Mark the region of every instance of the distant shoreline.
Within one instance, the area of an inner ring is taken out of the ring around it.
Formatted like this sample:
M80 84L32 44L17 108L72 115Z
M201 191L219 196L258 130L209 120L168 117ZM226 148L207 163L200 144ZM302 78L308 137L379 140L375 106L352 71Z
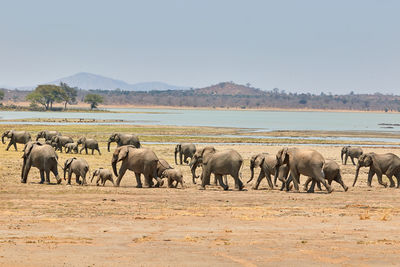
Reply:
M100 105L99 108L101 109L91 111L86 103L81 102L75 105L67 105L67 112L100 112L104 109L167 109L202 110L220 110L247 111L264 111L297 112L337 112L366 113L382 113L399 114L400 112L396 111L388 111L386 112L382 110L368 110L370 111L362 110L333 109L316 109L304 108L298 109L292 108L288 109L282 108L242 108L236 107L228 108L214 107L216 108L208 107L177 106L148 105ZM29 107L30 102L2 102L6 106L13 105L26 108ZM54 108L60 108L64 106L61 104L54 104ZM63 111L51 111L54 112L65 112ZM105 110L105 112L113 112L109 111ZM120 112L124 113L123 111Z

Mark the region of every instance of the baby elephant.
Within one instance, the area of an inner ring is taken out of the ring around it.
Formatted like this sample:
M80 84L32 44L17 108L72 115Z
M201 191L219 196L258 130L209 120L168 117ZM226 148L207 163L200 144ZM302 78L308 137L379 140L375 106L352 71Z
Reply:
M113 175L111 171L107 169L99 168L94 171L90 182L92 183L93 180L95 176L97 176L96 185L99 186L99 182L101 181L102 186L105 186L105 184L107 180L111 181L114 186Z
M180 183L182 188L184 188L183 183L183 176L180 170L171 168L163 171L162 175L161 173L161 178L167 178L168 180L168 187L170 188L174 187L175 188L177 187L178 183ZM173 185L173 182L176 181L175 185Z
M340 167L335 161L331 160L327 160L324 165L323 168L324 175L326 180L327 180L329 185L331 185L332 181L336 181L338 183L342 186L345 192L349 189L348 188L344 183L341 176ZM311 189L307 192L314 192L315 180L314 182L312 178L308 178L308 179L304 185L304 190L308 190L308 185L311 181L312 182ZM321 187L319 183L316 184L321 191Z
M75 141L74 143L68 143L65 145L65 149L66 153L72 153L72 152L77 154L78 152L78 145Z
M89 166L86 160L84 159L78 159L74 157L66 160L64 166L64 180L66 180L66 173L68 170L68 180L67 184L69 185L71 184L71 180L72 174L73 172L76 176L76 183L81 185L85 185L87 184L86 179L86 175L89 170ZM82 182L78 179L82 176Z

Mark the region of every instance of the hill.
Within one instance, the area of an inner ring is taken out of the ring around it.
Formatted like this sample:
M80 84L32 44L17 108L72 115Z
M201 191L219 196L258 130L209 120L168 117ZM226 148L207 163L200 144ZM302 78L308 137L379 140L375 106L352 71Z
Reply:
M252 96L258 96L265 95L265 92L259 89L253 88L248 86L236 84L232 82L223 82L218 84L203 88L194 90L196 94L213 95L222 95L237 96L241 95Z

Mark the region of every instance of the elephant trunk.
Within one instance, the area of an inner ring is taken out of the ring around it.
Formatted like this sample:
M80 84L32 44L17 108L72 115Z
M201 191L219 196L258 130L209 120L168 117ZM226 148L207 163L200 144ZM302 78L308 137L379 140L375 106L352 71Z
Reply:
M194 163L191 167L192 179L194 184L196 184L195 179L200 177L195 175L197 174L196 173L197 163Z
M5 144L4 138L6 135L7 134L3 133L2 138L2 143Z
M177 154L178 152L176 148L175 151L174 155L175 159L175 164L178 165L177 160Z
M108 152L110 152L110 143L112 142L109 138L108 142L107 147Z
M39 134L36 136L36 141L38 141L40 137Z
M355 178L352 186L354 187L356 183L359 173L359 170L361 166L358 164L357 163L356 173L355 174Z
M251 176L249 180L246 182L248 183L252 181L254 176L254 167L252 164L250 167Z
M117 161L118 161L117 157L113 157L112 162L112 166L113 172L116 177L118 177L117 166Z
M341 154L341 159L343 165L343 156L345 153L342 149Z

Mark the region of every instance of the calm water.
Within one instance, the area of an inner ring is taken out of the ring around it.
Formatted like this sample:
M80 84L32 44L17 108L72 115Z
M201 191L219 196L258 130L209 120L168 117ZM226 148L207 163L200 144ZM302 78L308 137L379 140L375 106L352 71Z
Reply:
M277 111L205 110L184 110L162 109L113 109L119 111L142 112L157 112L157 114L141 113L74 113L52 112L24 112L0 111L0 124L27 124L26 122L10 122L9 120L19 119L40 118L67 118L100 119L113 120L115 119L126 120L126 122L117 122L113 124L163 125L192 126L238 127L251 129L255 131L260 130L317 130L340 131L369 131L400 132L399 126L388 129L378 125L381 123L400 124L400 114L378 113L326 112L299 112ZM48 124L50 123L31 122L29 124Z

